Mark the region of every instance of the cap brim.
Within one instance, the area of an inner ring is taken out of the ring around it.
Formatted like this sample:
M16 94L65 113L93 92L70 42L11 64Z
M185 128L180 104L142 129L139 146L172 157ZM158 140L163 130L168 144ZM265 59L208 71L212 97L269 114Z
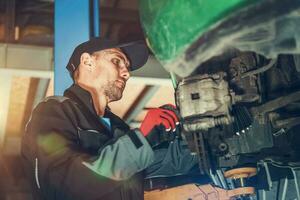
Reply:
M148 48L147 48L146 44L142 41L136 41L134 42L120 45L117 47L121 48L128 58L130 62L130 71L132 71L138 69L143 66L147 62L149 54Z

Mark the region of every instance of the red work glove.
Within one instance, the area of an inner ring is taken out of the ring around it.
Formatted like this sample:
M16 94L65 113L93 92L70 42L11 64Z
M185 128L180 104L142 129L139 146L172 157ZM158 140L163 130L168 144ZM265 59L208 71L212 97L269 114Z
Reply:
M140 129L143 134L146 138L152 147L156 146L162 143L162 142L171 140L171 138L175 139L174 135L176 130L179 126L179 118L177 115L176 108L174 105L168 104L158 108L154 108L149 110L144 119L140 127Z

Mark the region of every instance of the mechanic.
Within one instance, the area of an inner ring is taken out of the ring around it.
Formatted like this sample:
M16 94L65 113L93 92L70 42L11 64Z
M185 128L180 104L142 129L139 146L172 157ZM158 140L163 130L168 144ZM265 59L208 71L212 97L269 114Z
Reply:
M146 63L148 56L147 46L142 42L135 42L124 44L118 44L103 38L94 38L77 46L70 58L67 67L74 81L73 85L64 92L64 96L54 96L46 98L43 102L39 103L33 111L30 119L26 126L26 130L22 142L22 155L24 159L25 169L31 183L34 199L53 200L114 200L118 199L127 200L140 200L144 198L144 191L143 187L144 171L154 160L154 152L152 148L164 142L172 140L179 122L178 117L172 109L164 108L158 108L150 110L142 123L141 129L131 130L128 125L117 116L112 113L108 107L108 103L121 99L126 83L130 76L129 71L137 69Z

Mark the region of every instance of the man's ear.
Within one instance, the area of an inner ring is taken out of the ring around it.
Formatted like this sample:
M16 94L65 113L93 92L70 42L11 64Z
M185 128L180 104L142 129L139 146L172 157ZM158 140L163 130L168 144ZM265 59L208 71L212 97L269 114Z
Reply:
M93 63L92 60L92 58L90 54L86 52L85 52L81 54L80 60L80 64L85 67L91 68Z

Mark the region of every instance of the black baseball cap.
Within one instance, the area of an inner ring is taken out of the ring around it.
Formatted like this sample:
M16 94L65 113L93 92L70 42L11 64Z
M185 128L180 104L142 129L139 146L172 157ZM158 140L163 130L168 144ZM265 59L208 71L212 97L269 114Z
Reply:
M104 38L98 37L96 37L78 45L74 50L70 58L66 68L67 68L71 75L72 75L75 70L76 70L80 63L80 56L85 52L91 54L97 51L113 48L120 48L130 61L129 70L130 71L136 70L137 69L141 67L147 62L148 56L149 54L148 49L144 41L140 40L141 41L137 41L125 43L118 43L114 41Z

